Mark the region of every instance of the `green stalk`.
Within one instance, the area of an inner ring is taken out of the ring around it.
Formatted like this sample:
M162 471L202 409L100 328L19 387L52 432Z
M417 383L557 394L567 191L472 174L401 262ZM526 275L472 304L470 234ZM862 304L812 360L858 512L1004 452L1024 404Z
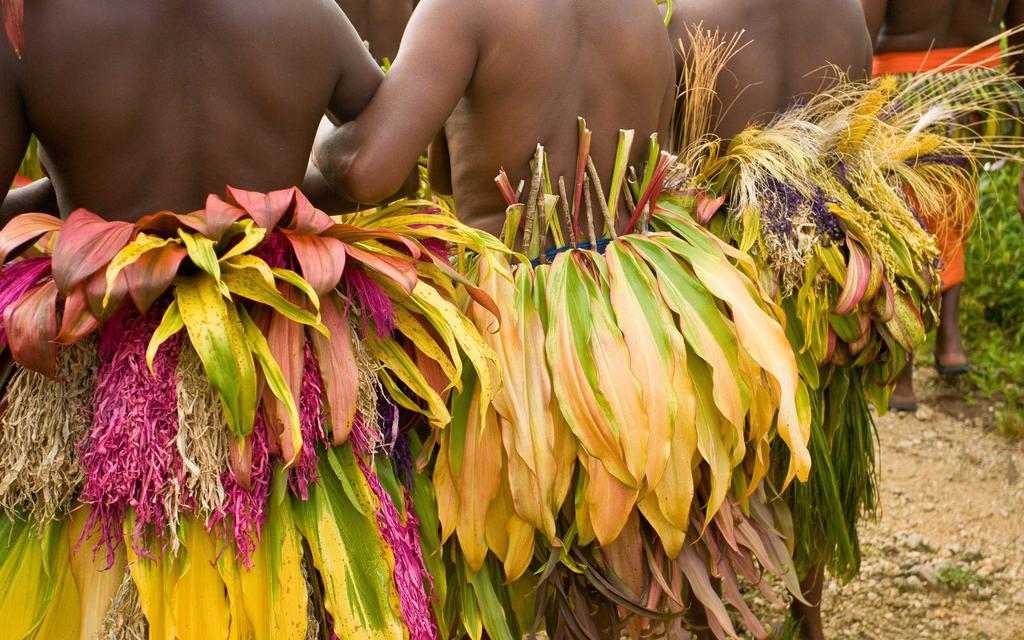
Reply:
M617 215L619 200L626 175L627 167L635 134L634 130L619 130L618 143L607 203L607 209Z

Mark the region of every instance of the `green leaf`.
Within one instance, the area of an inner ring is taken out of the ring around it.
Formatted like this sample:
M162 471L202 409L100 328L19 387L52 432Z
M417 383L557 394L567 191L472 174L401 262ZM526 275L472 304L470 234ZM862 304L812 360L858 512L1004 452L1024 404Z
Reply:
M185 245L190 259L200 269L210 275L221 291L229 298L231 297L221 282L221 272L220 263L215 250L215 243L205 236L195 235L179 229L178 233Z
M239 315L247 344L252 354L260 365L263 375L268 387L276 398L283 403L289 418L292 439L297 456L301 448L302 440L298 404L295 395L289 387L282 373L280 366L274 358L266 338L250 317L244 308L239 308ZM286 460L287 465L291 465L295 460Z
M175 289L175 299L191 341L204 366L208 378L221 397L227 422L237 436L246 436L252 432L258 397L255 364L238 313L233 303L229 305L222 295L215 281L205 273L179 279Z
M220 257L220 261L225 261L245 254L261 243L266 236L267 230L257 226L253 220L247 219L235 223L231 226L225 237L230 238L240 233L244 235L239 241Z
M325 605L334 620L335 631L339 636L350 637L357 629L359 638L367 640L393 640L403 638L406 631L400 617L398 597L394 581L394 561L391 551L378 532L375 519L369 517L347 495L340 477L357 492L357 501L365 505L375 504L375 499L349 446L331 448L320 458L319 481L311 486L308 501L293 501L294 521L312 553L313 561L323 580Z
M256 268L237 268L225 265L226 267L222 275L222 283L234 294L269 306L283 316L298 323L309 326L326 335L327 330L320 321L319 317L302 308L286 299L272 283L268 283L260 269Z
M314 308L319 310L320 304L318 295L308 282L305 281L300 275L293 271L277 268L273 268L273 274L277 279L296 287L307 296Z
M172 238L163 238L143 233L139 233L134 240L117 253L108 265L105 273L106 285L106 292L103 299L103 306L107 307L118 276L125 268L134 263L151 251L158 249L172 243L177 244L179 240Z
M184 328L185 325L180 313L177 300L171 302L166 310L160 323L154 332L147 348L146 355L147 365L151 373L155 375L153 368L155 357L161 345Z
M416 365L398 343L391 339L385 339L372 342L372 351L384 367L391 371L409 390L424 401L427 406L425 414L436 428L442 428L450 422L450 415L444 401L425 379Z

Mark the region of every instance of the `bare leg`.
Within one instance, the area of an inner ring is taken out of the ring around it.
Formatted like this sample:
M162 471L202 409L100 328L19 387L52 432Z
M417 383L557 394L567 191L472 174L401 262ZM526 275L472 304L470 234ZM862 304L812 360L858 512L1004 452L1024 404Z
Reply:
M801 589L805 599L811 604L809 606L794 600L791 606L791 614L800 626L800 639L805 640L825 640L821 611L822 598L825 576L824 567L819 565L811 568L807 576L801 583Z
M968 363L968 359L963 347L960 329L959 308L962 285L957 285L942 293L940 313L940 321L937 332L936 341L936 363L942 368L951 368L955 369L965 367Z
M907 364L897 378L894 390L890 398L889 407L891 410L902 411L915 411L917 407L917 400L913 385L913 355L909 356Z

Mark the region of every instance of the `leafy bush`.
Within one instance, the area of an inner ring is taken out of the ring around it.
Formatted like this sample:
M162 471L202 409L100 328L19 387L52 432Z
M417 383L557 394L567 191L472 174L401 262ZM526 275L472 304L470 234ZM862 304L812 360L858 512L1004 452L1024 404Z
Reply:
M975 366L970 377L983 397L1006 402L1007 410L999 422L1007 433L1020 432L1024 399L1024 226L1016 208L1018 165L1011 165L982 175L978 225L967 247L967 280L963 291L962 316L965 345Z

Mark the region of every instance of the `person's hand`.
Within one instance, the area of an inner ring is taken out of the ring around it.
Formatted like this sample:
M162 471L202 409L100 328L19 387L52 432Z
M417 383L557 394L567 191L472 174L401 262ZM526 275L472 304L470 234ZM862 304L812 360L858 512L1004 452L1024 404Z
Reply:
M1018 182L1017 203L1017 207L1023 223L1024 221L1024 169L1022 169L1021 176Z

